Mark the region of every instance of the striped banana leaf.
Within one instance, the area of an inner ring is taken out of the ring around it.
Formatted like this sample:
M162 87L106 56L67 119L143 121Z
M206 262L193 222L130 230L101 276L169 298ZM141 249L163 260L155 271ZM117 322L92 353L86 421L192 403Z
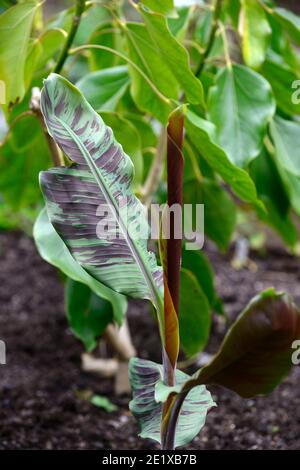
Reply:
M129 370L130 380L133 391L133 399L130 403L130 410L138 421L140 428L140 436L154 440L161 444L161 425L163 414L163 405L172 393L180 393L182 387L190 380L190 376L176 369L176 386L170 387L164 385L163 380L164 373L163 366L148 360L133 358L129 364ZM176 428L175 447L183 446L190 442L200 431L205 423L208 411L216 405L212 398L210 393L203 384L192 389L183 403Z
M130 159L116 141L112 131L88 103L78 89L65 79L57 74L51 74L44 83L41 99L41 108L49 133L73 164L69 167L53 168L40 174L40 184L46 203L49 219L77 262L93 277L117 292L133 297L151 300L162 315L163 279L161 268L157 265L155 255L146 248L149 229L142 205L134 195L131 188L134 168ZM108 223L103 225L103 216Z

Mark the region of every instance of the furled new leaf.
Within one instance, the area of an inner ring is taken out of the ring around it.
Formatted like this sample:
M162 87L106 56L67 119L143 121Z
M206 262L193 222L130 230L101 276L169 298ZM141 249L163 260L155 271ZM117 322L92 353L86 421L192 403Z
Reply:
M57 143L73 162L70 168L54 168L40 174L40 182L50 220L77 262L93 277L117 292L137 298L150 299L161 313L161 303L162 271L157 265L154 253L148 252L147 243L149 229L142 205L134 195L131 188L133 173L132 162L114 138L112 130L105 125L102 119L87 102L77 88L65 79L53 73L45 82L41 98L41 107L49 132Z

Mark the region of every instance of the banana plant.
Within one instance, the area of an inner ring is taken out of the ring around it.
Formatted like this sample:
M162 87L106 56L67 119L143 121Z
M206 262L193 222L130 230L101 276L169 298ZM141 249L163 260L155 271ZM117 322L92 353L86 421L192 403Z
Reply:
M154 253L148 250L149 227L143 207L132 191L133 166L130 158L116 141L112 131L84 98L80 91L64 78L52 73L45 82L41 98L41 108L49 134L71 161L68 166L54 168L40 173L40 185L45 200L49 226L74 264L104 288L117 294L151 301L156 310L162 347L162 364L135 358L130 362L130 379L134 395L129 407L139 421L142 436L158 441L163 449L172 449L189 443L204 425L208 411L216 406L206 386L215 383L231 389L245 397L271 392L291 368L290 346L300 333L300 313L288 295L270 290L264 292L252 301L229 330L219 351L209 364L191 377L176 368L180 341L179 317L186 313L180 310L180 286L181 240L176 239L174 233L174 219L170 226L170 238L166 238L162 228L160 243L162 268L159 266ZM182 204L183 150L185 108L179 108L170 115L168 130L168 204ZM105 225L99 208L104 208L106 212Z

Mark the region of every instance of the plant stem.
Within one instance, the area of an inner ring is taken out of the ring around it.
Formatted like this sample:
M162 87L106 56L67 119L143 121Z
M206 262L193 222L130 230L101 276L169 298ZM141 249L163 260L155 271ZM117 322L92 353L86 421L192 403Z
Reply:
M72 45L74 39L78 29L81 19L83 13L85 9L86 0L77 0L75 8L75 15L74 15L70 31L69 32L65 44L61 53L54 71L56 73L60 73L69 54L69 50Z
M34 87L32 90L32 94L30 102L30 112L34 113L38 120L45 137L52 159L54 166L58 167L60 166L64 166L64 160L61 152L56 143L49 134L40 108L40 99L41 93L39 88Z
M205 63L206 60L210 53L214 43L215 37L218 27L218 23L221 11L222 4L222 0L215 0L214 8L214 12L212 22L210 33L207 45L203 54L200 62L197 69L196 70L195 75L198 76L202 73Z
M133 61L123 54L118 51L108 47L100 45L92 44L88 44L81 46L77 47L69 51L70 54L76 54L82 51L90 49L97 49L106 51L111 53L119 57L125 61L139 73L144 79L152 89L153 91L163 102L171 107L173 101L169 99L160 92L156 86L150 79L143 71L140 67L136 65Z
M159 136L157 148L156 155L153 160L151 167L144 185L140 193L140 198L143 204L148 208L151 203L152 197L155 193L158 187L161 178L166 149L166 132L163 127Z
M223 24L220 21L219 26L223 40L224 50L225 57L226 63L227 68L231 70L232 69L232 65L230 56L229 47L228 41L226 33L226 30Z

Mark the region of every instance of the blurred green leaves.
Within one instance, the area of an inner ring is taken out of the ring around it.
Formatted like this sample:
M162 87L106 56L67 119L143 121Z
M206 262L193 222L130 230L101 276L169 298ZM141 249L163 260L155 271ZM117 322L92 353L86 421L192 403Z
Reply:
M38 7L36 1L28 1L16 5L2 13L0 17L0 41L1 45L0 54L0 77L4 82L6 86L6 106L9 106L17 102L21 101L25 93L25 67L30 35L34 17Z

